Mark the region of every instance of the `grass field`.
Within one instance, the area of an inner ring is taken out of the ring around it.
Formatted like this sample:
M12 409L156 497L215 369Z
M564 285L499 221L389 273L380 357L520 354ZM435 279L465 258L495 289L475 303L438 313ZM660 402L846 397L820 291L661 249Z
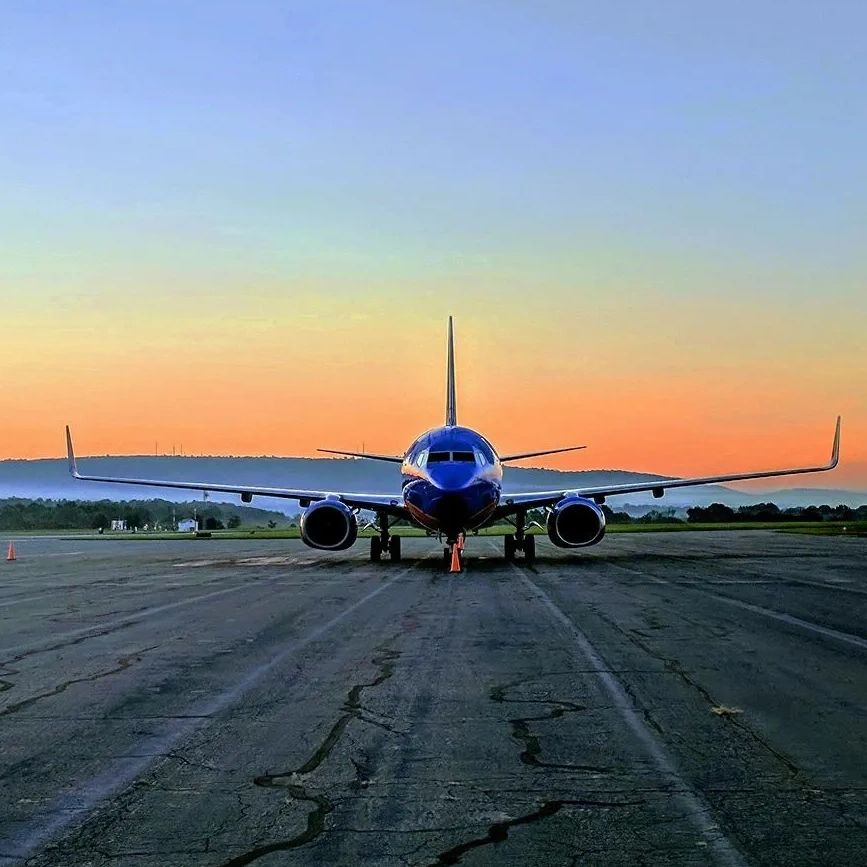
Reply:
M743 522L721 523L648 523L608 524L607 533L681 532L735 530L772 530L813 535L842 535L867 536L867 522ZM269 539L300 539L300 531L296 528L264 529L242 529L210 531L210 536L203 536L192 533L156 532L91 534L81 533L65 533L61 535L76 539L145 541L176 540L205 541L210 538L228 540ZM512 526L499 525L481 530L478 535L489 536L500 536L513 531ZM424 536L425 532L419 528L401 527L394 532L402 536ZM362 538L374 535L370 529L358 533ZM542 530L535 528L530 532L544 534Z

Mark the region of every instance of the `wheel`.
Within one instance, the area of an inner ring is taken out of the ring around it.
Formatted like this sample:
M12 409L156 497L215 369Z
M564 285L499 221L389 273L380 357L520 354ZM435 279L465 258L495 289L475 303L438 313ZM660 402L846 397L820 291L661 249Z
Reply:
M382 552L382 544L381 539L377 536L371 537L370 552L370 559L374 562L378 562L381 560Z
M388 547L391 560L396 562L401 560L401 537L394 535L390 537Z
M508 534L504 536L504 555L506 560L510 561L514 559L516 547L515 538L513 534Z
M531 563L535 560L536 553L535 536L533 535L526 535L523 544L523 550L526 562Z

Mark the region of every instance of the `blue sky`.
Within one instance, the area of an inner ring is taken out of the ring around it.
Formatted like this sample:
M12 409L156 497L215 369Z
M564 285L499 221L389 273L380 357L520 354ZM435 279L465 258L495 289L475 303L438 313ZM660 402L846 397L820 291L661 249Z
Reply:
M405 358L417 339L434 339L449 311L479 337L478 357L498 357L520 337L539 382L583 371L541 356L549 342L580 346L583 366L621 382L639 358L667 375L688 368L705 377L727 370L730 396L765 369L765 416L781 423L805 405L824 417L832 404L867 426L863 332L867 308L864 226L867 213L866 5L859 3L271 2L36 2L5 3L0 31L0 110L4 123L0 163L0 295L29 335L41 335L87 369L127 364L125 348L134 343L174 354L244 345L234 362L247 373L265 356L274 361L287 327L310 332L290 361L296 370L323 335L340 328L340 343L356 349L372 337L351 336L358 321ZM25 382L36 352L20 339L4 361ZM808 356L810 397L796 394L783 380ZM88 334L91 322L118 341L91 358ZM176 297L218 302L191 314L165 308ZM724 412L743 412L734 395Z

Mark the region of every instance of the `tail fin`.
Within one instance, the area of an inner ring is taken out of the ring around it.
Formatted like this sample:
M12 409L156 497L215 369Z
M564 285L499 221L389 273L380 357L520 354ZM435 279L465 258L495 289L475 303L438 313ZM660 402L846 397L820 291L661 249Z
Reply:
M454 426L457 424L456 417L456 400L455 377L454 348L453 319L449 315L448 324L448 349L447 372L446 416L445 421L445 426Z

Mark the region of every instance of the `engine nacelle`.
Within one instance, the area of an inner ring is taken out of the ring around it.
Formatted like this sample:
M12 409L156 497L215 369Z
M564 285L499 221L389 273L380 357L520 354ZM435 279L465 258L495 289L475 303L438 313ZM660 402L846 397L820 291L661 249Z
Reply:
M310 547L326 550L342 550L350 547L357 540L358 526L356 516L352 509L340 500L330 498L315 502L306 509L301 517L300 528L302 540Z
M605 533L606 521L604 513L598 504L592 501L572 494L560 500L551 510L547 519L547 532L552 543L562 548L574 548L592 545L600 542Z

